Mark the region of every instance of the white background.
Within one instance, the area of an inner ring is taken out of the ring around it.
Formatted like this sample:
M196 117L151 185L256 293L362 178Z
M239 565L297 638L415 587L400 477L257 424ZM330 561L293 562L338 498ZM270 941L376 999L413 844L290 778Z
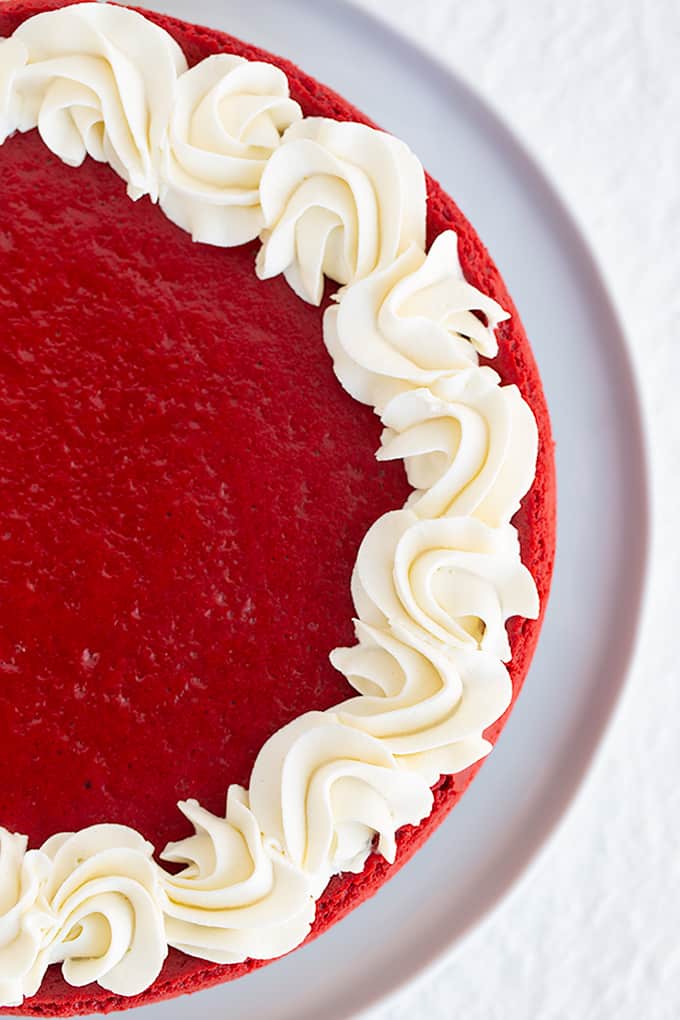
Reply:
M360 0L358 5L381 17L445 60L502 114L549 173L582 226L602 264L627 328L646 407L654 504L653 560L644 623L628 690L590 778L556 837L509 899L457 949L445 965L372 1014L370 1019L559 1020L676 1020L680 1015L680 694L678 594L680 587L680 398L677 346L680 306L680 1L668 0ZM604 514L592 527L607 527Z

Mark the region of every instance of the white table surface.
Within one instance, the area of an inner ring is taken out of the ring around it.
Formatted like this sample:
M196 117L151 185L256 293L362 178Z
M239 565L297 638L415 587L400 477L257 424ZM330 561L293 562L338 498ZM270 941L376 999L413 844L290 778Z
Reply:
M680 1014L680 673L675 642L680 630L676 607L680 585L680 399L676 349L680 313L680 2L667 0L357 0L359 4L437 54L485 96L515 130L547 170L581 224L601 262L627 327L646 407L654 505L653 557L644 621L628 689L589 779L555 837L511 896L435 971L370 1015L370 1020L464 1018L468 1020L675 1020Z

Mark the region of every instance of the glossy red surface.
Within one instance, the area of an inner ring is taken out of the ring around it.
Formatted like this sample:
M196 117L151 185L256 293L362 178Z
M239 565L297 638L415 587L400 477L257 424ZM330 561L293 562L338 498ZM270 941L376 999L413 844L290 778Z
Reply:
M31 132L0 147L0 453L2 492L0 507L0 773L13 776L3 787L0 824L29 834L34 845L53 832L103 820L125 822L141 830L158 846L187 832L175 806L177 799L195 795L210 810L221 811L229 782L246 782L258 748L273 731L305 710L330 706L350 689L328 663L329 649L352 640L349 580L358 545L373 519L403 503L408 491L401 466L374 462L380 427L370 410L352 401L337 384L321 339L321 312L301 302L281 279L260 284L253 272L255 245L228 251L195 245L145 199L132 204L112 170L88 160L79 170L64 167ZM518 518L523 554L546 601L554 546L554 480L549 423L537 371L517 315L500 328L501 354L494 364L507 382L517 382L535 411L542 436L536 481ZM256 966L219 967L172 953L157 984L136 1000L119 999L95 986L72 990L53 967L39 994L22 1008L25 1014L48 1015L116 1009L221 982ZM512 309L506 290L481 243L454 203L430 181L429 239L451 226L460 234L462 263L470 280ZM377 888L394 871L374 856L363 875L334 879L319 904L316 934ZM356 110L287 63L266 55L285 69L305 113L362 120ZM178 39L191 62L220 49L261 58L262 52L218 33L154 16ZM433 816L418 829L401 831L399 865L405 861L458 799L475 769L439 784ZM515 694L528 668L541 623L511 622ZM8 35L26 16L59 3L10 2L0 7L0 35Z

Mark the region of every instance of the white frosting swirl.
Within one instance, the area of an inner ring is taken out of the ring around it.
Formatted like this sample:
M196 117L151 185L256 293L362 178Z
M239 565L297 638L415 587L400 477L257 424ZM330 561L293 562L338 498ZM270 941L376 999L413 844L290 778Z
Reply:
M503 714L511 701L512 685L506 669L496 658L483 652L457 648L444 654L423 642L420 647L406 644L389 631L371 627L357 620L356 631L359 643L351 648L337 648L331 655L332 663L361 695L340 705L335 709L342 721L362 729L381 741L394 756L400 767L417 771L431 787L441 774L454 774L475 763L492 749L482 732Z
M1 873L0 900L0 973L14 974L9 982L0 980L0 1002L17 1005L38 990L49 964L60 962L65 980L76 987L95 982L114 993L127 996L140 993L156 979L167 954L157 868L152 859L153 849L138 833L124 826L105 824L54 836L37 851L25 852L25 837L13 837L0 830Z
M446 231L436 238L427 255L415 244L396 260L338 293L338 304L327 309L324 316L324 341L333 359L335 372L342 385L355 399L374 406L379 413L393 396L408 389L423 387L433 388L443 379L478 363L477 352L491 358L498 352L493 329L508 316L498 304L466 281L459 262L457 236L454 231ZM482 313L485 322L474 313Z
M53 862L44 893L54 920L54 932L43 952L48 963L61 962L64 979L73 986L81 986L94 982L116 994L128 996L137 994L150 985L159 974L167 952L160 898L158 870L152 859L153 847L136 832L124 826L105 824L90 827L75 833L63 833L49 839L41 849Z
M262 748L256 760L250 783L250 803L268 842L313 878L317 896L333 873L361 870L372 847L374 836L378 835L377 849L390 863L395 859L397 829L406 824L416 824L431 811L432 796L427 784L419 775L400 771L394 757L381 742L355 728L346 726L332 713L309 712L299 717L273 735Z
M17 129L20 117L19 103L15 88L15 82L17 75L24 67L28 58L28 54L25 47L19 40L12 37L7 39L0 37L0 145Z
M249 807L248 793L234 784L228 792L226 818L219 818L206 811L195 801L180 803L180 808L194 826L196 834L180 842L168 845L162 855L164 860L187 864L179 874L163 876L167 937L169 944L185 953L222 964L237 963L249 957L268 959L280 956L302 942L310 930L315 908L309 879L280 854L264 846L258 822Z
M163 164L163 180L160 204L166 215L175 223L192 234L195 241L224 246L240 245L257 237L264 224L259 197L260 178L268 159L279 144L281 133L302 116L299 105L290 98L287 77L278 67L262 62L249 62L235 55L219 54L207 58L178 78L175 106L171 116Z
M14 87L19 108L18 130L25 131L37 126L45 144L68 165L78 166L88 154L100 162L108 162L127 183L129 196L135 199L147 193L155 200L158 195L160 154L174 97L177 75L187 68L183 53L170 35L133 10L107 4L85 3L35 15L18 27L13 38L24 46L28 54L27 66L15 76Z
M320 118L307 118L291 126L265 168L259 189L266 229L257 262L257 275L263 280L283 272L296 293L305 300L318 305L323 296L324 276L346 285L392 263L411 243L423 247L425 236L425 185L423 168L405 144L394 137L361 124Z
M511 527L492 529L472 517L453 517L436 520L420 520L410 509L386 513L369 530L360 547L352 580L352 592L358 615L364 622L376 627L390 626L397 636L408 644L425 642L441 649L448 647L480 648L506 662L512 656L504 624L513 614L535 619L539 611L538 597L532 576L520 560L517 532Z
M12 1007L21 1005L25 996L36 994L48 964L40 958L40 949L52 927L52 918L42 893L49 872L50 860L40 851L27 851L27 837L0 828L0 1004Z
M509 522L534 479L538 442L537 428L533 414L515 386L501 387L496 373L487 368L474 368L439 381L436 394L424 388L404 392L393 398L384 409L381 420L387 427L383 433L377 459L383 461L403 458L409 483L416 490L406 503L418 516L431 518L453 515L474 515L493 528Z

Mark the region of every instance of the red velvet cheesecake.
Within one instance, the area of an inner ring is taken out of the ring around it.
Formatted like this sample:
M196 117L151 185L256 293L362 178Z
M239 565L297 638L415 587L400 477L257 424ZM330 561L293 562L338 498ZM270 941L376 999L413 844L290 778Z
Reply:
M301 299L281 275L263 281L254 274L257 239L229 248L197 243L146 197L132 202L111 167L88 158L76 169L58 159L33 130L0 145L0 447L1 477L0 769L5 777L0 825L40 846L50 835L107 822L133 827L157 848L189 834L176 802L195 797L209 811L222 816L229 784L247 785L257 754L271 735L306 712L328 710L356 693L328 660L331 649L355 643L350 578L360 544L376 519L403 506L412 491L400 462L375 460L383 429L377 416L340 387L322 338L323 316L337 287L328 281L320 308ZM555 484L550 424L538 372L516 309L490 256L454 201L427 177L427 248L442 233L455 230L464 278L511 314L495 329L500 349L490 363L505 385L516 385L536 418L539 442L534 480L515 518L523 563L535 580L541 607L537 620L513 616L508 625L513 703L518 695L535 649L548 596L555 540ZM231 980L263 964L261 959L221 965L171 948L158 979L141 994L126 998L93 983L74 988L51 966L38 991L16 1010L26 1015L69 1015L126 1008ZM433 811L419 824L399 828L395 863L374 852L360 872L335 875L319 897L310 938L318 935L376 890L407 861L462 796L481 762L435 782ZM147 12L146 16L176 39L191 67L212 54L228 53L281 67L304 116L370 124L361 112L287 61L222 33ZM0 36L9 37L26 19L62 3L10 0L0 7ZM484 734L494 743L507 719L507 711Z

